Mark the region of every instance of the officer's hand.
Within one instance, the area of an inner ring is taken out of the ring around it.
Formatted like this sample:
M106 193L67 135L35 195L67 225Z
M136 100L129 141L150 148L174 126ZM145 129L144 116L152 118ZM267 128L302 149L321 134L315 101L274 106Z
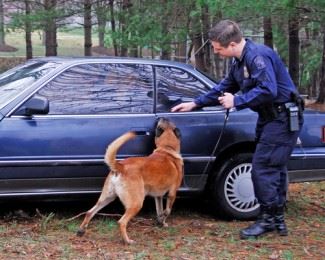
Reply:
M229 109L234 107L234 96L230 93L226 93L228 92L224 93L224 95L219 97L218 99L220 103L224 108Z
M187 112L193 110L197 105L193 102L185 102L187 103L182 103L177 105L173 107L172 106L171 112Z

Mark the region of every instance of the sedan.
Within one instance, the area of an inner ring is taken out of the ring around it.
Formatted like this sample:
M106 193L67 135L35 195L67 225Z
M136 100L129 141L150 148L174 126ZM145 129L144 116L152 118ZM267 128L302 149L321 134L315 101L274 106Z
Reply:
M136 132L138 136L119 149L118 159L134 156L144 156L150 154L154 148L154 129L158 118L165 117L174 122L182 133L181 153L184 160L184 180L179 192L179 196L196 196L204 194L211 200L210 204L215 213L238 219L247 219L257 215L259 206L255 198L251 180L252 158L254 148L256 114L248 110L237 111L231 110L228 120L226 111L220 106L212 106L185 113L171 113L170 108L181 102L191 101L196 97L210 90L217 83L190 65L169 61L128 58L67 58L52 57L33 59L0 75L0 132L1 136L0 157L0 199L11 198L38 198L87 197L100 194L108 170L103 158L107 145L120 135L131 130ZM325 180L325 154L324 127L320 122L325 122L325 113L306 112L306 123L290 162L290 181Z

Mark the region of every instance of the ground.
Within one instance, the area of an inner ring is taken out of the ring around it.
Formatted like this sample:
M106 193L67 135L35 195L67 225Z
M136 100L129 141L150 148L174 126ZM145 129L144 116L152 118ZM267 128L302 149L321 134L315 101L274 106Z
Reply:
M96 216L90 224L88 232L82 237L77 237L75 234L84 216L70 220L79 213L88 209L91 205L75 204L64 206L60 204L41 204L36 207L17 204L1 208L0 229L0 259L147 259L274 259L325 259L325 181L316 183L290 184L290 189L287 216L287 222L290 232L289 237L280 237L275 233L271 233L257 240L239 240L238 231L251 223L247 221L232 221L216 218L209 212L209 204L201 201L178 199L174 209L168 221L170 227L164 228L155 226L154 200L146 201L145 207L137 217L132 220L128 228L129 236L136 240L136 244L130 246L123 243L118 230L117 221L122 210L118 201L110 210L104 210L105 216Z
M5 45L1 44L0 45L0 52L14 52L18 50L18 49L12 46L4 44Z

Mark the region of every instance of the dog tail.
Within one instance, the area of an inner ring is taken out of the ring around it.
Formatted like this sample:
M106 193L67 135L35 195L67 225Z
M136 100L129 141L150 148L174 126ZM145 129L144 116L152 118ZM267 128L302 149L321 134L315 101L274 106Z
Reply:
M121 146L129 140L134 138L136 135L136 133L131 131L124 134L113 141L107 148L104 159L106 164L109 166L112 171L120 171L121 166L116 159L116 156L117 152Z

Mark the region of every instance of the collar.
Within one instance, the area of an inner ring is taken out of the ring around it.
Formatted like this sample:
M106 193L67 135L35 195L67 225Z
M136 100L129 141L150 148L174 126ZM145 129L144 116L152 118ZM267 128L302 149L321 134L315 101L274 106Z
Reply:
M238 58L234 58L238 61L241 62L243 59L248 50L249 47L252 43L252 41L248 39L245 38L245 42L246 41L241 55L239 59Z
M168 147L164 148L166 147L159 147L155 149L154 152L162 152L166 153L170 155L176 159L182 160L181 161L183 165L183 160L180 154L175 151L175 150Z

